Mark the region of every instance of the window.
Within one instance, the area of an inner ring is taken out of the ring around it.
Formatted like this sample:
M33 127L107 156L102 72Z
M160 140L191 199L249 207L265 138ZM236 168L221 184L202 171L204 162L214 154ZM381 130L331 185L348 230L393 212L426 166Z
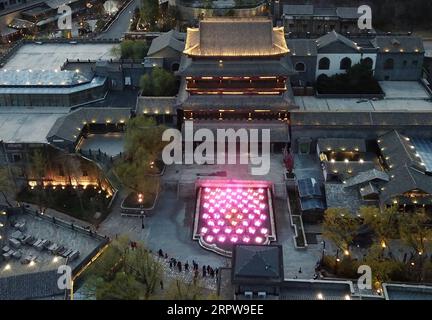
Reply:
M319 60L319 70L329 70L330 68L330 60L327 58L325 57Z
M347 70L351 67L352 63L351 59L347 57L346 57L342 59L340 63L340 70Z
M303 62L299 62L295 64L295 70L299 72L305 72L306 68L305 64Z
M403 62L403 67L406 67L407 66L407 62L405 59Z
M412 60L412 65L416 67L418 66L418 62L419 61L415 60L413 62Z
M394 66L394 60L392 58L388 58L390 59L385 60L384 67L385 70L393 70Z
M361 63L369 69L372 69L373 67L373 60L370 58L364 58L366 59L362 59Z

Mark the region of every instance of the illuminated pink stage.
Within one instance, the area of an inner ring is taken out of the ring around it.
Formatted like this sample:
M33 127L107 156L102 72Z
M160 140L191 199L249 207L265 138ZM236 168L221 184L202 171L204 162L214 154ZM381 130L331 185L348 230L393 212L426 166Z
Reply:
M198 193L196 207L193 239L198 240L201 246L224 256L231 256L234 244L243 244L266 245L276 240L271 191L271 183L264 181L207 180L198 182Z

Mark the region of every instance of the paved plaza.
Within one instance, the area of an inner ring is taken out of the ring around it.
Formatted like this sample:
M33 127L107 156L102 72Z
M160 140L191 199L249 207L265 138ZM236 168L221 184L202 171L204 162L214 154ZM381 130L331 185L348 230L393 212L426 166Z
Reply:
M123 234L128 236L132 239L143 241L149 248L155 252L161 249L170 256L184 262L194 260L201 265L210 265L215 268L229 265L230 260L200 247L197 241L192 241L192 229L195 205L195 199L178 199L175 190L165 190L161 195L157 205L152 216L144 219L144 229L142 229L141 219L130 217L122 217L116 208L100 226L99 232L114 238L118 235ZM311 279L315 272L314 267L320 256L321 245L311 245L306 249L300 250L294 248L293 230L290 224L286 200L276 199L274 203L277 238L277 243L283 245L285 276L287 278ZM302 272L298 273L301 267Z

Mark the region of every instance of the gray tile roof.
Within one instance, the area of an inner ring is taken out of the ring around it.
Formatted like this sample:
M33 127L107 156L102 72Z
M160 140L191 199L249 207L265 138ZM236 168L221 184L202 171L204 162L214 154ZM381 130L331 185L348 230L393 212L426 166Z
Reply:
M392 199L400 196L405 193L416 189L420 190L428 194L432 194L432 177L417 169L408 165L404 165L388 172L392 178L384 187L381 191L380 199L382 203L391 204Z
M314 280L285 280L280 287L280 300L319 300L322 296L322 300L345 300L347 296L351 297L353 289L352 288L352 283L347 281L336 281ZM317 298L319 294L320 298Z
M157 53L165 48L169 47L181 53L184 49L185 44L184 43L184 42L179 40L179 36L177 31L174 30L170 30L170 31L163 34L154 39L153 40L147 54L149 56L151 56Z
M412 190L418 189L432 195L432 176L426 174L426 169L422 162L421 158L416 155L415 148L408 137L404 136L397 131L394 130L382 136L377 141L386 162L390 169L388 173L391 179L381 190L380 199L382 203L390 203L393 199L402 195Z
M331 7L326 8L322 7L322 8L317 7L315 8L314 9L314 15L317 16L323 16L336 17L336 8L329 8Z
M351 40L333 30L325 35L321 37L316 40L317 44L318 50L328 46L329 45L335 42L340 42L351 48L355 50L359 50L359 47Z
M365 204L361 197L358 189L354 188L345 188L343 183L325 183L324 188L325 186L326 202L328 208L345 208L349 210L353 214L357 214L359 208Z
M232 56L253 56L282 55L288 52L285 40L283 27L279 28L273 28L272 21L267 18L220 18L207 18L200 21L199 29L188 28L185 49L184 53L193 56L211 56L215 57Z
M301 210L303 211L318 210L325 210L326 208L326 206L323 200L321 199L309 199L301 198L300 201Z
M314 6L312 5L283 5L283 14L286 15L313 15L314 11Z
M379 48L380 52L400 53L402 49L404 53L424 53L425 51L422 38L413 36L394 36L388 35L390 36L378 36L373 39L372 42L375 46L375 47Z
M292 39L288 38L287 40L287 44L290 50L292 55L299 56L316 56L317 54L317 44L315 40L311 39Z
M50 297L64 294L64 291L59 289L57 283L59 276L56 269L54 270L17 275L8 277L0 277L0 300L14 300L37 299Z
M345 187L347 188L363 184L369 182L380 180L381 181L389 181L389 177L388 174L380 170L378 170L374 168L374 169L366 171L359 172L358 174L351 178L346 180Z
M344 19L356 19L360 17L362 15L358 13L358 7L337 7L336 9L336 13L339 18Z
M396 130L392 130L384 135L380 136L377 141L380 148L381 152L391 170L406 165L415 167L420 170L424 171L425 167L421 165L421 158L416 156L416 151L409 138L403 135Z
M376 186L370 182L368 182L368 183L359 189L360 193L361 196L364 197L371 195L379 195L380 192L377 186Z
M343 161L337 161L333 162L329 161L323 161L324 165L328 173L332 175L336 175L340 177L344 180L351 178L358 174L360 172L367 170L371 170L377 168L377 164L372 161L365 161L362 163L355 161L350 161L348 164Z
M366 152L366 144L364 139L339 138L321 138L317 140L317 144L321 152L332 151L342 152L345 151L354 151L363 153Z
M80 108L58 119L54 124L47 136L47 138L50 142L54 139L63 139L73 143L75 142L81 130L86 123L97 123L101 124L109 122L112 123L118 123L127 121L130 116L130 110L126 108Z
M243 245L238 245L234 247L233 258L233 280L237 280L243 278L255 279L258 278L263 278L271 280L283 280L282 255L282 250L281 246L265 246Z
M176 101L176 97L145 97L141 96L137 98L136 113L139 114L145 113L154 114L174 114L176 111L175 107Z

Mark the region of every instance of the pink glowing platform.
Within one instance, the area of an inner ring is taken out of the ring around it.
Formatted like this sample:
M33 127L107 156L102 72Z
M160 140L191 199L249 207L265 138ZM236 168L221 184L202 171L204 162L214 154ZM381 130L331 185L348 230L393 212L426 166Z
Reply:
M199 241L200 245L204 248L225 256L231 256L234 244L243 244L266 245L272 241L276 241L276 237L271 194L271 183L264 181L244 181L208 180L198 182L198 191L195 216L193 239Z

